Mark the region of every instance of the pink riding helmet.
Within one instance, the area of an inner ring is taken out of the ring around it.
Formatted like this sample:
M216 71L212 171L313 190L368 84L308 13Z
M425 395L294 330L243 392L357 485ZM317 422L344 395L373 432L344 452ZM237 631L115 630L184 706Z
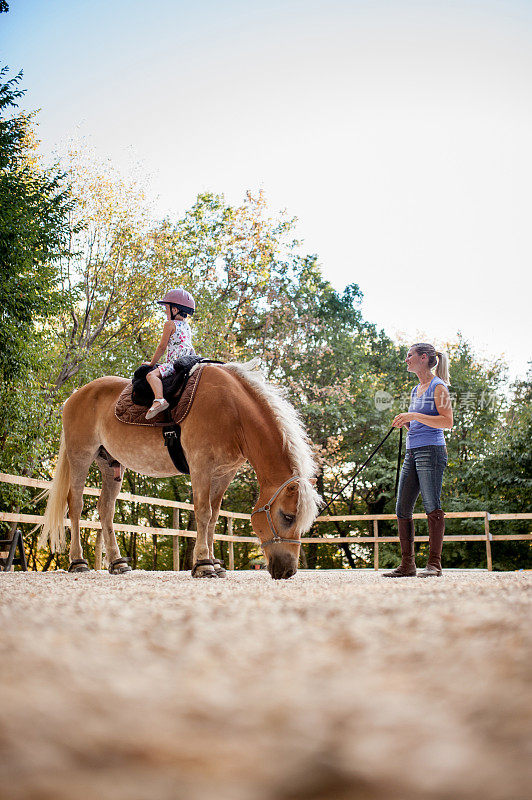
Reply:
M170 304L178 306L179 310L186 314L193 315L195 308L195 302L193 297L189 292L182 288L177 288L166 293L162 299L157 301L157 303L163 305Z

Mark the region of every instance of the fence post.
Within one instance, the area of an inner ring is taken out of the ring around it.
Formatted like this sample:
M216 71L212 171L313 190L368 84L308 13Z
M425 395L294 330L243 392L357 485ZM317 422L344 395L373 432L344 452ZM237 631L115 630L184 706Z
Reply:
M228 545L228 552L229 570L234 570L234 542L229 540ZM227 529L228 535L233 535L233 519L230 517L228 517L227 522Z
M379 545L377 541L375 541L374 546L374 569L377 570L379 569ZM374 537L377 538L378 536L378 520L374 518L373 523L373 529Z
M491 535L489 527L489 521L490 517L489 512L485 511L484 523L486 539L486 549L488 570L492 572L492 564L491 541Z
M153 552L153 570L157 572L158 545L158 537L156 534L152 534Z
M98 529L96 536L95 548L94 565L94 570L102 570L102 531Z
M179 536L173 536L172 546L173 554L173 571L180 571L179 540ZM180 513L178 508L173 508L172 524L173 530L180 530Z
M7 561L7 559L9 555L9 548L6 550L1 550L0 553L0 559ZM11 565L10 571L14 571L14 567L12 566ZM7 543L6 545L2 546L8 547ZM1 571L1 567L0 565L0 569Z

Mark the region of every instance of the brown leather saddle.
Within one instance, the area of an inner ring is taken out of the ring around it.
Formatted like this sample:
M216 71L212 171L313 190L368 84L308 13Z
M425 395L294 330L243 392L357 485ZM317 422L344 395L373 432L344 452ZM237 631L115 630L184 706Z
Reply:
M177 402L160 414L150 420L146 420L147 406L134 403L131 396L133 387L131 382L123 389L115 405L115 416L121 423L140 426L160 428L163 434L165 445L174 464L179 471L186 474L190 472L181 443L181 434L180 425L184 420L191 409L203 370L204 364L198 363L191 368L185 385L180 393ZM121 480L119 472L120 465L106 452L99 454L108 460L110 465L115 469L115 480Z
M187 382L175 407L168 409L150 420L146 420L146 414L149 409L149 406L139 405L134 403L131 396L132 390L131 381L122 391L115 405L115 415L120 422L127 424L164 428L174 425L180 425L186 417L192 406L198 385L200 381L204 365L199 363L191 369Z

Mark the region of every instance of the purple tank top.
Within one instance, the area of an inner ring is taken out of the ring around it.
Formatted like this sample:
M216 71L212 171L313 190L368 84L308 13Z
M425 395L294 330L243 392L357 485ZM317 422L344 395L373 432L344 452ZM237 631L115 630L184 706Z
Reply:
M406 448L410 449L423 446L432 445L445 445L445 441L443 429L432 428L420 422L414 420L410 423L407 438ZM434 393L436 386L440 385L447 386L440 378L435 376L431 381L424 393L419 397L417 397L417 391L419 384L412 389L409 411L435 416L439 414L435 404Z

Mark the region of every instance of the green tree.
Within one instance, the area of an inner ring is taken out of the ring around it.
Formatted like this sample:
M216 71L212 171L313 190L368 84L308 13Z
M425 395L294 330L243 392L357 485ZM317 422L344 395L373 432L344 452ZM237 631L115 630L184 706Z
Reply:
M477 484L483 487L491 510L509 513L532 511L532 368L526 378L516 381L513 385L508 409L499 422L499 433L492 452L479 466ZM492 544L493 569L532 568L532 547L530 541L499 542ZM532 524L530 520L491 522L491 528L494 533L527 534L532 531Z
M68 220L72 207L69 187L57 166L45 169L40 162L32 126L34 114L16 113L17 102L25 92L20 87L22 73L8 79L8 67L0 69L0 401L2 409L0 436L2 466L26 475L31 473L35 457L34 443L42 427L45 400L40 383L36 376L45 359L43 332L49 318L55 316L61 308L62 297L59 261L68 240L69 227ZM13 510L19 509L21 501L28 493L24 490L2 488L2 496L7 497Z
M65 247L68 235L68 217L71 207L71 201L64 177L55 166L47 170L40 166L36 157L36 145L31 126L32 115L11 113L25 90L18 88L22 78L22 72L7 80L8 67L0 69L0 262L2 271L0 283L0 381L10 383L33 364L36 352L31 346L36 336L38 325L59 309L61 299L58 260Z
M246 359L258 355L269 378L281 384L302 414L322 467L318 488L328 500L360 466L389 429L394 414L407 407L412 380L403 366L406 349L364 319L360 307L362 293L355 283L338 293L324 278L316 255L303 255L295 234L295 221L284 214L271 214L262 194L247 193L240 205L229 205L222 195L202 194L179 220L155 220L141 184L123 179L107 164L98 164L83 151L72 151L65 166L72 189L66 236L57 248L43 248L44 258L34 260L34 270L48 287L46 314L34 312L26 321L27 336L21 337L19 324L12 328L11 359L27 364L11 385L24 395L23 409L3 397L13 421L3 440L4 470L50 476L58 446L61 404L72 389L104 374L128 374L155 349L163 322L155 300L175 285L186 285L196 296L198 312L193 320L196 350L203 355L225 359ZM517 385L512 399L504 401L505 364L480 362L467 342L460 338L450 349L456 425L448 438L449 466L444 483L444 508L486 508L503 501L514 511L529 503L530 381ZM398 436L394 434L358 479L333 503L336 514L394 512L393 486ZM369 566L373 547L310 546L306 550L308 567ZM124 489L134 493L190 501L190 482L184 475L163 481L126 473ZM118 505L117 521L163 528L171 525L171 512L130 502ZM251 469L242 469L226 494L226 507L245 511L253 505L258 487ZM121 546L139 567L150 568L155 564L151 538L121 535ZM470 566L482 565L484 547L446 545L447 564ZM171 539L157 537L157 566L167 568L171 565ZM329 523L327 533L373 533L367 524ZM26 125L26 163L39 175L29 120ZM30 504L26 490L8 489L10 507ZM35 538L28 537L32 558L43 566L52 563L50 554L36 552ZM248 546L236 548L237 566L244 567L256 553ZM20 230L21 249L27 254L33 232L31 226ZM396 557L395 546L382 546L382 562ZM190 557L190 539L181 545L182 564ZM378 392L390 399L384 411L375 401ZM181 525L194 527L193 516L185 513ZM99 484L97 470L90 471L89 484ZM500 567L512 563L501 549ZM235 521L235 532L248 530L246 525ZM500 465L503 478L498 484L494 476ZM88 498L87 515L93 512L94 500ZM381 533L393 530L382 524Z

